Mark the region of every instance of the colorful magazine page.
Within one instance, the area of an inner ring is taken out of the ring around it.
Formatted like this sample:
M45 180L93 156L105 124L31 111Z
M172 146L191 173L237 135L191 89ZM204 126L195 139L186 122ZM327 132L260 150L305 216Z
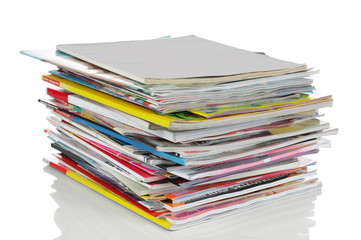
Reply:
M161 201L164 203L164 207L168 210L172 212L176 212L181 211L203 205L208 203L217 201L238 196L274 187L279 185L296 181L300 180L302 181L309 178L314 178L317 172L310 172L306 173L292 174L285 178L281 178L280 180L276 180L271 182L259 185L241 190L222 194L218 194L213 197L201 198L200 200L188 203L182 202L174 204L166 201Z
M102 150L107 152L120 159L140 168L145 171L153 175L158 175L167 173L163 169L143 162L138 161L131 156L135 155L120 149L124 146L119 144L115 144L116 148L114 148L114 144L109 146L106 142L103 142L97 138L92 136L81 130L73 126L69 123L63 122L55 117L47 117L48 121L57 128L66 130L67 131L91 145Z
M199 220L209 218L220 213L231 212L235 213L242 209L244 210L252 208L260 205L256 203L262 203L269 202L270 198L272 199L276 199L281 196L293 195L298 192L313 191L311 190L319 189L321 184L315 180L310 180L304 182L298 183L298 182L290 184L281 184L280 186L236 197L225 200L218 201L214 203L207 204L187 210L186 210L165 215L165 219L171 223L177 225L185 224Z
M310 144L315 144L318 140L311 137L312 134L305 137L298 136L282 139L251 145L241 149L233 151L229 151L224 152L220 151L214 152L210 151L209 154L200 154L196 152L194 155L194 157L186 158L186 166L191 166L204 165L211 164L217 162L222 162L236 160L243 157L259 156L263 155L263 153L269 151L282 148L293 145L293 146L305 144L305 145ZM184 156L181 153L180 156Z
M240 160L234 161L229 161L213 164L201 166L177 167L168 167L167 171L188 180L193 180L207 177L220 175L228 173L238 173L241 171L246 171L251 169L257 167L263 166L282 161L318 152L318 146L316 145L314 146L310 146L304 147L297 149L284 151L266 155L258 157L248 157L240 158Z
M221 91L217 91L217 98L212 90L212 93L202 91L193 93L183 96L178 96L175 91L170 97L164 98L155 97L133 89L114 85L98 79L92 78L73 72L63 69L55 71L50 71L52 74L100 91L122 99L154 110L163 114L167 114L171 112L178 112L193 108L210 106L210 109L214 109L214 106L224 105L229 106L234 106L238 104L229 104L231 103L242 102L246 101L250 103L254 102L261 98L267 98L267 101L276 101L276 99L290 99L290 96L295 95L299 95L299 92L314 90L309 84L313 81L309 79L286 80L267 83L268 88L265 88L264 84L254 84L246 87L238 88L240 87L234 88L233 91L225 90ZM279 85L280 85L278 90L274 88ZM234 93L234 89L238 89L238 91ZM231 91L231 95L227 94ZM186 102L189 104L184 104Z
M270 141L269 144L261 144L251 145L248 149L247 147L236 152L234 152L234 155L230 154L217 154L209 156L210 157L204 156L199 158L189 159L185 158L186 163L184 164L187 166L193 166L204 165L231 160L237 159L239 157L243 157L255 155L264 152L262 151L267 151L275 149L281 147L287 146L305 141L312 141L312 139L316 139L337 134L338 129L333 128L331 129L312 133L303 135L286 138L274 141Z
M304 121L295 123L291 125L285 127L271 128L263 132L254 135L244 137L240 136L239 139L232 139L230 140L226 138L214 141L212 140L199 143L196 142L187 144L177 144L171 143L163 140L151 139L144 136L143 141L147 143L155 146L158 151L167 152L176 152L199 151L212 151L221 149L230 151L240 149L245 146L248 146L262 142L276 140L310 133L325 130L329 128L329 124L327 123L320 122L316 119L311 119Z
M278 116L288 115L313 110L332 105L332 100L330 97L321 101L314 103L307 103L287 108L260 112L221 117L209 119L206 119L191 113L183 113L171 114L162 116L149 109L130 103L114 97L81 85L53 75L43 76L43 80L53 84L71 92L124 112L157 125L174 130L187 130L220 126L227 124L233 124L246 122L255 120L259 120ZM77 102L73 102L73 104L78 106ZM70 94L69 98L73 96Z
M174 192L166 193L164 196L168 198L173 204L182 202L189 203L195 201L201 200L201 198L205 198L216 195L221 193L222 194L227 192L236 191L257 185L262 184L273 181L279 179L285 178L291 174L297 172L301 172L301 169L292 169L290 170L285 170L251 177L243 179L239 179L216 183L190 187L186 189L182 189L178 191Z
M58 144L75 154L81 156L86 156L85 160L86 159L90 159L103 169L111 174L116 177L120 175L135 181L141 182L141 180L130 173L113 162L110 161L101 155L84 146L73 139L63 134L58 134L48 129L47 128L46 132L49 138L54 141L54 143Z
M161 158L142 149L132 145L110 136L107 136L91 128L81 124L79 124L55 112L52 112L56 117L82 131L88 134L88 137L92 136L94 140L94 138L102 142L107 144L121 153L131 157L145 163L155 166L161 165L168 166L176 165L176 163L166 159Z
M64 117L70 121L74 122L77 124L81 123L80 124L79 126L85 124L85 126L93 126L93 128L97 128L102 132L110 136L109 134L113 135L117 138L124 139L122 140L131 144L137 145L142 148L148 151L165 158L183 165L186 163L186 160L170 155L163 153L158 152L153 149L149 147L139 143L135 143L135 141L124 137L118 134L114 134L114 133L97 125L80 118L77 116L70 114L72 113L67 113L62 110L55 110L57 109L53 110L57 113L59 113ZM337 128L336 130L334 129L335 130L331 130L324 133L320 133L319 136L317 135L313 136L312 134L312 137L316 137L314 138L320 137L326 134L327 135L333 134L337 132ZM75 118L79 122L74 121Z
M65 72L57 71L50 71L51 74L58 76L71 81L82 85L99 91L110 95L121 99L127 101L131 102L135 104L149 108L153 110L157 111L157 106L152 103L152 100L139 95L139 94L134 93L125 89L122 89L109 86L90 80L92 79L87 78L83 78L80 76L75 76L71 74Z
M160 157L164 158L177 163L185 165L184 164L184 160L173 155L168 154L163 152L160 152L150 147L138 142L134 140L123 136L118 133L115 132L96 123L95 123L64 110L43 101L39 101L50 108L51 108L53 112L62 116L76 123L93 129L100 132L106 136L115 138L121 141L123 141L129 144L133 145Z
M158 100L158 106L157 110L165 114L183 111L188 111L194 109L203 108L207 108L214 109L214 107L227 107L238 106L241 104L249 104L267 101L271 102L279 99L285 101L285 99L293 96L294 97L298 95L302 92L312 93L313 90L315 90L313 86L304 86L300 87L289 87L286 89L280 89L277 91L266 90L253 93L235 93L231 95L224 94L217 97L211 97L215 94L210 93L194 95L191 95L186 97L162 100ZM238 112L241 113L246 113L244 112Z
M250 146L250 147L243 149L239 151L234 151L222 153L206 156L187 159L186 166L191 166L210 165L215 163L238 160L243 158L252 157L257 157L265 155L271 151L275 151L290 148L294 149L299 147L308 146L318 143L321 140L310 137L305 138L299 137L294 137L292 138L286 139L267 142L268 143L262 143Z
M75 135L64 129L57 129L59 130L67 136L71 138L87 148L95 152L112 163L113 164L134 176L141 181L146 182L152 182L161 180L167 178L164 176L158 175L153 175L133 165L128 162L130 159L129 157L123 155L119 156L115 156L111 154L99 147L91 143L76 135Z
M101 92L95 90L81 85L65 79L52 75L47 76L43 76L43 80L50 83L69 91L103 104L114 108L145 120L152 122L156 124L167 128L172 119L166 116L162 116L149 109L127 102L120 99Z
M96 164L92 165L92 160L88 158L84 155L80 154L65 146L60 143L51 143L51 146L55 149L61 152L62 155L66 157L71 159L83 167L91 173L101 179L106 178L108 183L114 183L113 185L117 187L121 186L129 190L133 193L140 197L154 193L160 191L164 189L177 189L178 187L169 181L165 180L154 182L147 183L139 182L134 181L122 175ZM112 180L108 182L109 178ZM86 167L90 165L92 167Z
M119 133L125 136L146 136L150 137L159 138L159 137L150 133L141 130L131 126L114 120L94 112L87 109L81 108L72 104L56 98L52 99L40 99L39 101L47 105L53 105L59 108L75 114L104 126L110 128ZM141 149L137 148L137 149L133 148L140 154ZM51 93L49 96L53 96ZM131 148L131 145L127 146ZM49 90L51 89L46 89Z
M136 161L136 160L132 158L127 156L120 152L112 149L112 148L105 146L99 143L80 136L75 134L74 135L80 138L86 142L93 147L108 153L122 160L127 162L136 167L152 175L163 175L167 172L162 169L158 167L147 164L143 162Z
M227 136L231 137L238 134L238 135L243 134L246 129L258 127L259 129L263 127L272 126L283 121L288 121L289 123L316 117L315 113L312 111L300 114L274 118L266 120L258 120L241 124L218 127L210 129L203 129L188 131L171 131L164 129L150 129L143 123L138 123L140 119L131 119L129 115L111 108L106 108L95 102L84 98L79 98L75 97L69 98L70 93L52 89L48 89L48 94L53 97L59 97L70 106L74 106L74 111L84 112L84 111L91 115L92 119L103 125L110 127L114 130L124 135L134 136L138 135L145 136L155 136L166 139L172 142L177 142L198 141L204 141L203 137L221 138ZM78 105L76 106L67 101L76 98ZM119 119L117 121L113 119ZM131 125L135 127L130 127Z
M173 186L175 185L166 180L154 182L143 182L138 178L127 171L123 169L118 165L111 162L102 156L95 153L84 147L71 139L66 138L62 135L58 135L49 130L47 132L49 136L56 144L52 143L52 147L60 151L68 156L69 151L73 155L68 157L72 157L75 155L79 156L81 159L96 165L97 167L110 174L116 179L121 182L125 182L127 186L131 184L135 188L134 191L139 195L143 195L152 193L152 189L156 189Z
M215 176L207 177L189 181L190 180L179 181L176 185L186 188L192 186L202 185L207 184L214 183L231 180L250 177L269 173L279 171L298 168L304 168L316 164L316 161L302 157L294 158L287 160L259 167L253 168L249 170L245 171L241 170L239 172L235 172L217 175Z
M306 94L302 94L302 95L298 97L294 97L293 99L280 102L261 102L249 104L243 104L235 105L231 107L219 106L188 110L193 113L208 118L231 115L237 114L246 113L261 111L286 107L293 106L297 104L311 100Z
M235 180L237 179L246 178L254 176L266 174L279 171L284 171L284 170L300 168L305 167L302 163L301 158L294 158L292 159L273 164L255 168L251 169L247 171L242 171L238 173L228 174L222 174L217 176L209 177L204 178L191 181L188 181L187 184L180 184L182 185L186 185L183 187L192 186L197 186L207 184L215 183L225 181Z

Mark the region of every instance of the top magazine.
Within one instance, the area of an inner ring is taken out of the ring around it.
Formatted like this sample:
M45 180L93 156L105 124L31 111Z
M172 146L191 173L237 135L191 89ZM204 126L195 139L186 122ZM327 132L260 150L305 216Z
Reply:
M164 38L149 40L145 40L84 44L61 44L56 46L58 50L95 65L139 82L146 84L167 84L218 83L277 75L306 70L306 65L294 63L273 58L266 55L252 52L236 48L201 38L192 35L190 36L171 38Z

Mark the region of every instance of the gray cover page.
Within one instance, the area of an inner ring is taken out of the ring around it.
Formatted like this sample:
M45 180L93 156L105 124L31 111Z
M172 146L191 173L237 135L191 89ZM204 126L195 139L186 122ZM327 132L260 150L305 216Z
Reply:
M298 64L273 58L266 55L252 52L236 48L201 38L192 35L190 36L171 38L162 38L150 40L145 40L99 43L81 44L69 44L57 45L57 49L78 58L113 72L146 84L153 84L170 83L168 84L211 82L223 82L241 79L281 74L298 71L307 69L304 64Z

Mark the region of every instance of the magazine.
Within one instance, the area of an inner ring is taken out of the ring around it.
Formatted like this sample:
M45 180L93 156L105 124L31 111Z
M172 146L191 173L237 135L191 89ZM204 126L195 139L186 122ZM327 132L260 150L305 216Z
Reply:
M202 185L200 186L193 186L186 189L182 189L178 191L169 192L163 195L173 204L182 203L186 204L190 203L211 197L228 193L238 191L249 188L255 186L267 183L288 177L291 174L303 171L300 169L290 169L292 170L287 170L269 173L267 174L255 176L247 178L232 180L228 181Z
M331 96L306 103L300 103L294 106L272 110L243 114L239 114L231 116L218 117L210 119L205 118L189 112L183 112L164 115L160 115L151 110L106 94L81 85L56 76L43 76L43 80L56 85L75 94L69 94L68 101L74 105L87 109L94 109L89 107L89 105L81 105L86 103L80 98L75 95L82 96L112 108L122 111L135 117L172 130L188 130L205 128L222 126L226 124L234 124L257 120L260 120L314 110L332 105L332 100Z
M165 201L162 201L166 209L172 212L176 212L181 211L212 202L213 202L233 197L239 196L257 191L262 190L280 185L281 184L287 183L310 178L310 179L315 177L316 173L317 172L307 172L305 173L293 174L285 178L279 179L281 180L276 180L272 182L259 185L242 190L234 192L228 193L223 194L212 197L207 198L187 204L183 202L175 204L170 203Z
M253 168L267 165L278 162L283 161L302 156L319 152L318 151L318 146L316 145L309 146L278 152L272 154L272 153L258 157L244 157L239 160L235 161L229 161L206 165L198 166L193 166L185 167L181 166L177 167L168 167L167 171L183 178L190 180L229 173L238 173L241 171L245 171Z
M258 206L263 203L272 201L276 199L281 196L290 195L288 194L292 195L298 192L310 191L311 190L320 189L321 184L315 180L308 180L310 181L292 183L290 184L283 184L277 187L256 192L216 202L203 205L191 209L164 215L164 218L171 223L177 225L182 225L193 222L202 220L211 219L215 217L216 214L219 218L221 213L227 213L227 215L238 212L241 210L245 210Z
M316 118L304 121L295 123L289 126L276 128L271 128L261 133L247 137L243 139L237 140L233 139L230 141L226 138L221 140L215 141L211 140L198 143L180 144L176 144L161 140L151 138L143 137L142 140L149 145L154 146L156 150L164 152L174 152L197 151L208 151L220 149L223 149L223 151L228 150L228 151L238 149L251 144L255 144L263 142L296 136L324 130L330 128L328 123L319 122Z
M80 112L85 112L90 113L93 118L110 124L114 130L118 131L117 124L124 124L133 126L133 132L137 129L142 130L135 133L139 135L152 136L157 136L173 142L178 142L193 141L196 139L202 139L202 137L206 137L224 134L228 134L235 131L265 125L272 123L286 120L293 121L305 119L314 116L318 115L313 111L273 118L265 120L260 120L244 123L205 129L186 131L173 131L165 129L151 129L151 125L149 123L130 115L105 106L85 98L79 98L77 103L82 106L76 105L76 109ZM69 93L62 92L54 90L56 94L49 94L54 97L62 94L64 99L69 100ZM75 106L74 104L67 102L68 104ZM121 131L122 134L126 130Z

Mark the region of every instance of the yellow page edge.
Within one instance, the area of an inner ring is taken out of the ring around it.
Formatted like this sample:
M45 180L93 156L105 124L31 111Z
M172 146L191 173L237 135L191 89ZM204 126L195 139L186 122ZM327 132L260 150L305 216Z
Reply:
M66 171L66 175L80 183L95 191L104 196L115 202L132 211L153 222L167 229L169 229L170 223L163 219L159 219L154 217L139 209L133 205L112 193L106 190L95 183L89 180L82 177L78 174L74 172L70 171Z
M134 116L153 123L160 126L168 128L170 123L174 120L169 117L156 114L154 111L145 108L132 103L130 103L115 97L109 95L79 84L54 75L45 75L41 78L46 81L48 81L43 78L49 78L58 82L59 84L58 86L64 89L97 102L116 109ZM56 85L53 81L52 83Z

